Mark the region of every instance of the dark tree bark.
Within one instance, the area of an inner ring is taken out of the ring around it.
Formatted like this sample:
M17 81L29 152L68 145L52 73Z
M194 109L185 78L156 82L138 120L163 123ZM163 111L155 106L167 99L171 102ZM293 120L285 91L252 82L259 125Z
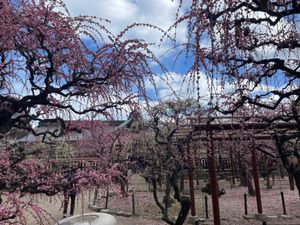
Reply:
M292 174L294 178L298 191L300 197L300 170L296 170L292 172Z
M291 173L294 178L299 194L300 197L300 177L299 158L300 158L298 153L294 150L293 154L290 153L286 151L285 147L284 149L284 144L288 141L294 138L298 138L298 134L296 134L296 136L291 135L287 136L283 135L282 136L278 136L276 133L274 136L277 149L278 149L279 155L283 164L283 167L289 172L287 173ZM293 146L296 147L298 146Z
M253 187L252 180L250 174L246 173L247 184L248 190L248 194L251 196L255 196L256 194L255 189Z
M180 191L183 192L184 190L184 179L185 177L183 173L180 177Z
M242 164L241 160L238 161L239 172L238 170L239 174L240 182L240 186L247 186L247 181L246 176L247 178L246 173L246 169Z
M174 190L174 198L181 204L181 208L178 216L174 225L183 225L185 220L186 220L188 214L191 207L191 202L190 198L185 196L181 196L179 187L178 186L178 176L177 172L176 174L173 173L170 178L169 178Z

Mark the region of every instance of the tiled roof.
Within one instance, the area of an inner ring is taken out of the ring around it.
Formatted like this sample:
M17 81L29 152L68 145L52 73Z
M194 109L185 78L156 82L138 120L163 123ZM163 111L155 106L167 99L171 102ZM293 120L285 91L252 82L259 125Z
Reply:
M98 126L105 125L109 127L111 127L112 131L115 131L116 129L124 127L129 125L131 121L131 119L124 121L117 120L107 121L95 121L87 120L69 121L65 121L68 132L67 135L62 138L58 137L55 141L65 140L65 137L66 138L71 141L82 140L91 137L91 129L95 128ZM35 132L38 133L55 132L55 131L59 132L60 127L60 124L55 122L42 122L35 128ZM37 141L41 138L31 133L17 140L19 142L33 142Z

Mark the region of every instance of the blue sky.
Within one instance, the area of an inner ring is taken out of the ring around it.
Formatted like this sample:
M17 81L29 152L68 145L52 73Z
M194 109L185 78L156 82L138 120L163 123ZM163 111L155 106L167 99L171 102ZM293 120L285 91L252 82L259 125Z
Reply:
M174 23L176 17L176 13L178 9L178 1L164 0L115 0L111 1L103 0L90 0L86 1L78 0L64 0L65 3L72 16L81 15L87 15L100 17L105 19L109 19L112 23L105 23L108 29L115 35L132 23L145 23L154 25L166 30ZM182 86L182 82L183 76L188 68L189 61L181 60L173 67L173 63L175 58L174 52L171 51L169 54L163 54L172 47L174 43L169 41L159 42L163 34L155 29L139 27L128 32L127 37L143 39L149 43L157 43L150 48L158 57L168 69L171 73L163 80L168 80L169 84L168 84L157 77L158 89L162 98L169 98L172 94L170 86L179 94L183 96L187 96L187 86ZM186 27L184 23L176 29L177 44L178 43L184 42L186 38ZM203 94L207 92L209 88L205 87L206 82L202 84L203 88ZM153 87L149 83L148 92L153 94ZM154 72L157 72L160 76L162 72L157 69L157 67L153 67ZM189 0L184 2L187 4L191 1Z
M84 1L79 0L64 0L72 16L81 15L87 15L100 17L105 19L109 19L112 23L105 23L106 27L114 34L116 35L127 26L133 23L145 23L152 24L166 30L174 23L179 1L165 0L91 0ZM160 75L155 78L157 82L157 89L162 99L168 99L172 97L176 94L182 97L196 97L197 93L196 89L198 84L199 87L201 100L206 103L210 96L210 90L205 72L199 74L200 79L197 85L195 81L188 83L189 79L184 79L186 72L189 69L190 59L186 61L182 57L173 69L172 65L176 56L173 51L166 55L162 54L172 47L172 43L166 41L160 45L153 45L152 50L169 70L170 74L161 74L162 72L153 67L154 71ZM136 28L127 33L127 37L144 39L147 43L159 43L162 33L152 29L140 28ZM187 29L184 23L176 29L176 40L178 44L186 40ZM221 91L225 94L234 89L234 84L228 84L222 89L219 81L213 80L216 93ZM258 57L266 57L278 54L273 48L257 49ZM268 90L279 87L285 83L284 80L275 87L275 83L266 85L261 85L257 91ZM265 26L259 26L254 29L258 32L267 32ZM153 97L154 90L149 82L148 91ZM183 0L184 4L189 5L192 0ZM287 24L280 22L277 27L283 27ZM276 36L276 29L274 28L272 32ZM284 52L281 52L281 57L285 58ZM254 17L260 17L264 14L258 14ZM183 6L182 11L186 8ZM299 51L294 54L298 55ZM207 45L207 42L202 44Z

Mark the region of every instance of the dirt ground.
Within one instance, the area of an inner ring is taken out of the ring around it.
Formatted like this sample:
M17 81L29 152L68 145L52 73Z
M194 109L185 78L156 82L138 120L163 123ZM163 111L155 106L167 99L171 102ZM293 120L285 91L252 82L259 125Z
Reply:
M287 224L300 225L300 211L300 199L297 190L291 191L289 188L287 178L275 180L275 184L272 189L265 188L265 181L261 180L261 191L263 208L263 212L268 216L267 221L267 225L285 225ZM119 225L161 225L166 224L160 219L161 215L158 209L154 204L152 195L148 190L149 186L140 179L134 179L135 183L131 183L129 189L135 188L135 210L138 216L130 217L116 216ZM226 194L220 197L219 201L220 205L221 225L260 225L263 223L255 219L244 219L244 194L248 190L244 187L230 187L229 183L223 180L219 182L220 188L225 188ZM37 196L34 201L44 208L48 213L49 225L53 225L63 218L62 209L62 196L51 197L53 198ZM115 195L110 197L108 205L108 209L112 211L121 211L129 213L132 212L132 196L130 195L126 198ZM87 207L93 199L93 192L87 192L77 197L76 203L75 214L80 214L93 211ZM198 218L205 218L205 208L204 195L199 188L195 190L196 202L196 213ZM247 201L248 214L253 217L256 212L256 198L248 196ZM213 224L212 219L212 213L211 198L208 194L208 210L209 218L205 221L199 223L202 225L209 224ZM286 207L286 211L289 216L286 218L282 218L283 210L280 192L284 193ZM33 225L38 224L32 215L28 214L27 225ZM99 195L98 205L105 206L104 192ZM188 195L188 189L186 184L186 192ZM202 181L200 186L205 186ZM178 209L175 204L174 210ZM192 224L187 221L186 224Z
M35 202L39 205L43 207L49 214L50 215L46 215L48 220L49 221L45 224L54 225L60 220L63 219L62 198L58 196L54 197L50 197L52 198L45 197L39 198L37 197ZM164 224L158 219L150 219L137 216L138 217L129 217L115 216L118 222L118 225L137 225L141 224L150 225L155 225ZM78 196L77 201L76 199L75 215L91 212L93 212L92 210L88 208L88 204L92 201L91 200L89 193L87 193L83 196ZM28 214L27 221L27 225L37 225L38 223L32 215Z

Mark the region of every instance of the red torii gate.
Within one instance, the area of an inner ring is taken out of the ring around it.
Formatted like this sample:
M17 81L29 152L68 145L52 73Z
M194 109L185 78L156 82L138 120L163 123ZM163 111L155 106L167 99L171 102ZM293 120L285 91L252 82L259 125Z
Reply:
M297 128L297 123L272 123L274 124L266 123L235 123L211 124L210 121L214 118L209 118L208 122L204 123L193 123L182 126L187 126L192 127L193 132L202 131L206 131L206 137L202 138L207 141L207 153L209 165L209 172L211 185L212 199L213 213L214 225L221 225L220 213L219 204L219 197L217 181L216 169L215 165L214 140L213 131L222 131L239 130L243 129L248 130L260 130L270 128L271 130L276 129L293 129ZM258 171L256 151L254 145L251 149L251 155L253 175L255 187L256 194L257 208L258 213L261 214L263 213L259 182L259 176ZM192 183L191 178L193 180L193 176L192 171L189 171L190 187L190 192L192 204L191 208L192 210L192 216L196 216L195 209L195 203L193 182ZM267 139L272 139L271 134L269 135L258 136L258 139L262 140ZM251 134L253 141L257 138ZM222 136L217 138L222 140Z

